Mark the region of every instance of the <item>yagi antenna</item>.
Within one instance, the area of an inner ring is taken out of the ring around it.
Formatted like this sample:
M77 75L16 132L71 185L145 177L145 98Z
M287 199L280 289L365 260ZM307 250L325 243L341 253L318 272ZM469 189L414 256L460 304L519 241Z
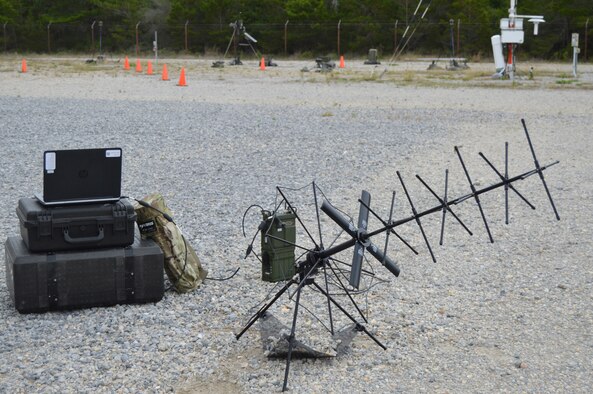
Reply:
M443 214L442 218L440 244L443 243L444 230L446 213L449 212L459 222L469 235L473 235L469 229L453 211L450 207L472 198L478 207L490 242L494 242L486 216L480 200L480 195L501 187L505 188L507 196L505 198L505 210L508 223L508 189L512 190L518 195L533 209L535 208L512 184L536 174L540 176L545 189L557 219L560 219L543 175L544 170L558 163L558 161L540 167L524 121L521 119L534 160L535 169L511 178L508 175L508 143L505 144L505 175L502 175L482 153L479 154L499 176L500 182L478 189L474 185L466 165L457 146L455 146L454 150L459 160L471 190L469 194L449 200L447 195L448 181L448 169L445 173L445 189L444 198L440 198L418 174L417 179L438 199L439 205L421 212L417 211L410 194L399 171L396 172L398 178L412 210L413 215L404 219L386 222L381 219L383 227L371 232L367 228L368 211L370 211L370 194L364 190L362 197L359 201L361 205L359 216L359 225L357 229L350 223L333 207L326 202L321 206L324 212L353 238L332 248L337 251L341 251L355 245L353 263L350 279L350 285L355 288L359 286L362 258L365 247L380 262L386 261L385 265L395 276L399 276L399 269L396 263L388 257L386 252L372 253L378 249L370 241L371 237L394 229L399 226L414 220L418 226L434 263L436 259L421 222L421 218L430 214L441 211ZM364 217L365 221L360 220Z
M260 225L257 231L277 242L294 246L304 251L294 264L295 274L281 289L250 318L246 326L236 335L237 340L258 320L266 315L267 311L291 286L296 285L296 297L290 334L283 337L288 341L287 361L284 377L283 392L288 388L288 378L291 359L294 348L298 346L296 338L296 328L301 292L308 287L313 287L314 292L327 300L330 323L329 331L333 334L333 326L332 307L334 307L354 323L355 329L364 333L382 348L387 349L366 327L367 319L352 297L353 293L343 283L340 277L343 271L337 264L349 265L335 258L337 254L353 247L353 254L348 281L351 287L358 290L362 275L375 276L363 268L364 253L368 252L382 265L396 277L400 275L400 269L396 262L388 256L388 244L392 233L417 255L418 252L394 230L398 227L412 221L417 224L433 261L436 259L420 219L434 213L442 213L439 244L443 244L447 212L458 222L469 235L473 234L451 207L472 199L479 208L480 214L490 241L494 242L480 199L481 195L500 188L505 188L505 223L509 223L509 213L508 202L510 190L534 210L536 208L514 187L517 182L537 174L541 180L557 220L560 218L545 179L543 172L559 162L557 161L541 166L538 160L524 120L521 120L533 159L535 168L515 176L509 176L508 159L508 143L505 143L505 166L504 173L498 170L490 160L480 151L480 156L499 178L498 182L478 189L474 184L458 147L454 149L470 187L470 193L451 199L448 194L449 178L449 171L445 169L444 192L440 197L418 174L416 178L439 201L437 206L418 212L400 172L396 172L398 178L412 211L412 215L401 219L394 219L395 190L392 195L388 221L383 220L371 207L371 194L367 191L363 191L359 200L359 212L356 227L354 222L325 199L319 208L317 201L318 186L313 182L313 192L319 237L317 242L281 188L277 187L277 191L283 198L276 208L283 202L294 218L293 223L298 223L304 230L314 247L306 247L262 230L265 226ZM322 240L319 210L324 211L350 238L339 243L340 235L326 248ZM345 294L360 316L362 320L356 318L334 298L336 294ZM371 214L381 222L382 227L369 232L369 218ZM385 243L382 251L372 241L372 237L385 233ZM330 291L328 277L333 274L331 284L342 291L336 292ZM320 272L324 274L318 278L325 281L325 286L319 285L316 281ZM253 252L250 245L247 255Z

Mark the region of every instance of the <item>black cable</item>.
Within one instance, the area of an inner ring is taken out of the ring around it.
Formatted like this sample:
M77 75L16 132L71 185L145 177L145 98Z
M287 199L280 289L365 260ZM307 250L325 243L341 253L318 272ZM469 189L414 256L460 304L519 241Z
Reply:
M241 267L238 267L234 272L233 274L228 277L224 278L216 278L206 277L205 279L217 281L224 281L232 279L238 272L239 271Z
M270 212L266 210L264 210L264 208L257 204L253 204L247 208L244 213L242 219L242 229L244 237L246 237L246 235L244 225L245 218L249 210L254 207L259 207L262 212Z

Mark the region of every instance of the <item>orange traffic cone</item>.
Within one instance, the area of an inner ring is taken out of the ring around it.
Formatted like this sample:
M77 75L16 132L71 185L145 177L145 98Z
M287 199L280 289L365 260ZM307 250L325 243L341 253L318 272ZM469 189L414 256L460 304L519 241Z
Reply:
M142 68L141 63L139 59L137 59L136 64L136 69L135 69L138 73L142 72Z
M344 55L340 56L340 59L339 68L343 68L345 67L344 56L342 56Z
M265 63L265 59L266 58L262 57L260 63L260 70L264 71L266 68Z
M125 57L124 66L124 70L130 70L130 66L129 61L127 56Z
M163 81L167 81L169 80L167 66L166 64L163 65L162 74L162 79Z
M152 64L149 60L147 63L147 75L153 75L153 71Z
M21 64L21 73L26 73L27 71L27 64L25 59L23 57Z
M186 81L185 75L185 71L184 67L182 67L180 77L178 84L178 86L187 86Z

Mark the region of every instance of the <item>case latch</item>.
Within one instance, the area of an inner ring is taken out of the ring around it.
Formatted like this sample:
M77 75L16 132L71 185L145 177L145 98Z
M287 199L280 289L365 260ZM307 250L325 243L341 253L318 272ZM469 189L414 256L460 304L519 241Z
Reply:
M113 209L112 207L113 212L114 224L114 231L127 231L127 211L126 206L122 203L118 201L117 203L113 204Z
M52 236L52 215L50 211L42 211L37 215L38 227L38 236L42 237Z

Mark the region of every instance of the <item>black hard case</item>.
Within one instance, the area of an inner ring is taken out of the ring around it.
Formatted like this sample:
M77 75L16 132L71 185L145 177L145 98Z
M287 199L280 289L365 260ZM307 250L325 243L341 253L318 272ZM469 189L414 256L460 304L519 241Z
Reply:
M54 253L33 253L27 250L26 246L20 237L15 236L7 239L5 247L6 282L11 297L17 310L22 313L43 312L50 310L67 309L135 303L157 302L162 298L164 291L164 259L161 249L151 240L141 240L137 237L133 245L126 247Z
M123 199L113 203L101 203L70 205L51 207L44 206L35 198L21 198L18 202L18 206L16 210L20 223L21 236L30 251L43 252L121 246L133 244L136 216L133 205L128 200Z

